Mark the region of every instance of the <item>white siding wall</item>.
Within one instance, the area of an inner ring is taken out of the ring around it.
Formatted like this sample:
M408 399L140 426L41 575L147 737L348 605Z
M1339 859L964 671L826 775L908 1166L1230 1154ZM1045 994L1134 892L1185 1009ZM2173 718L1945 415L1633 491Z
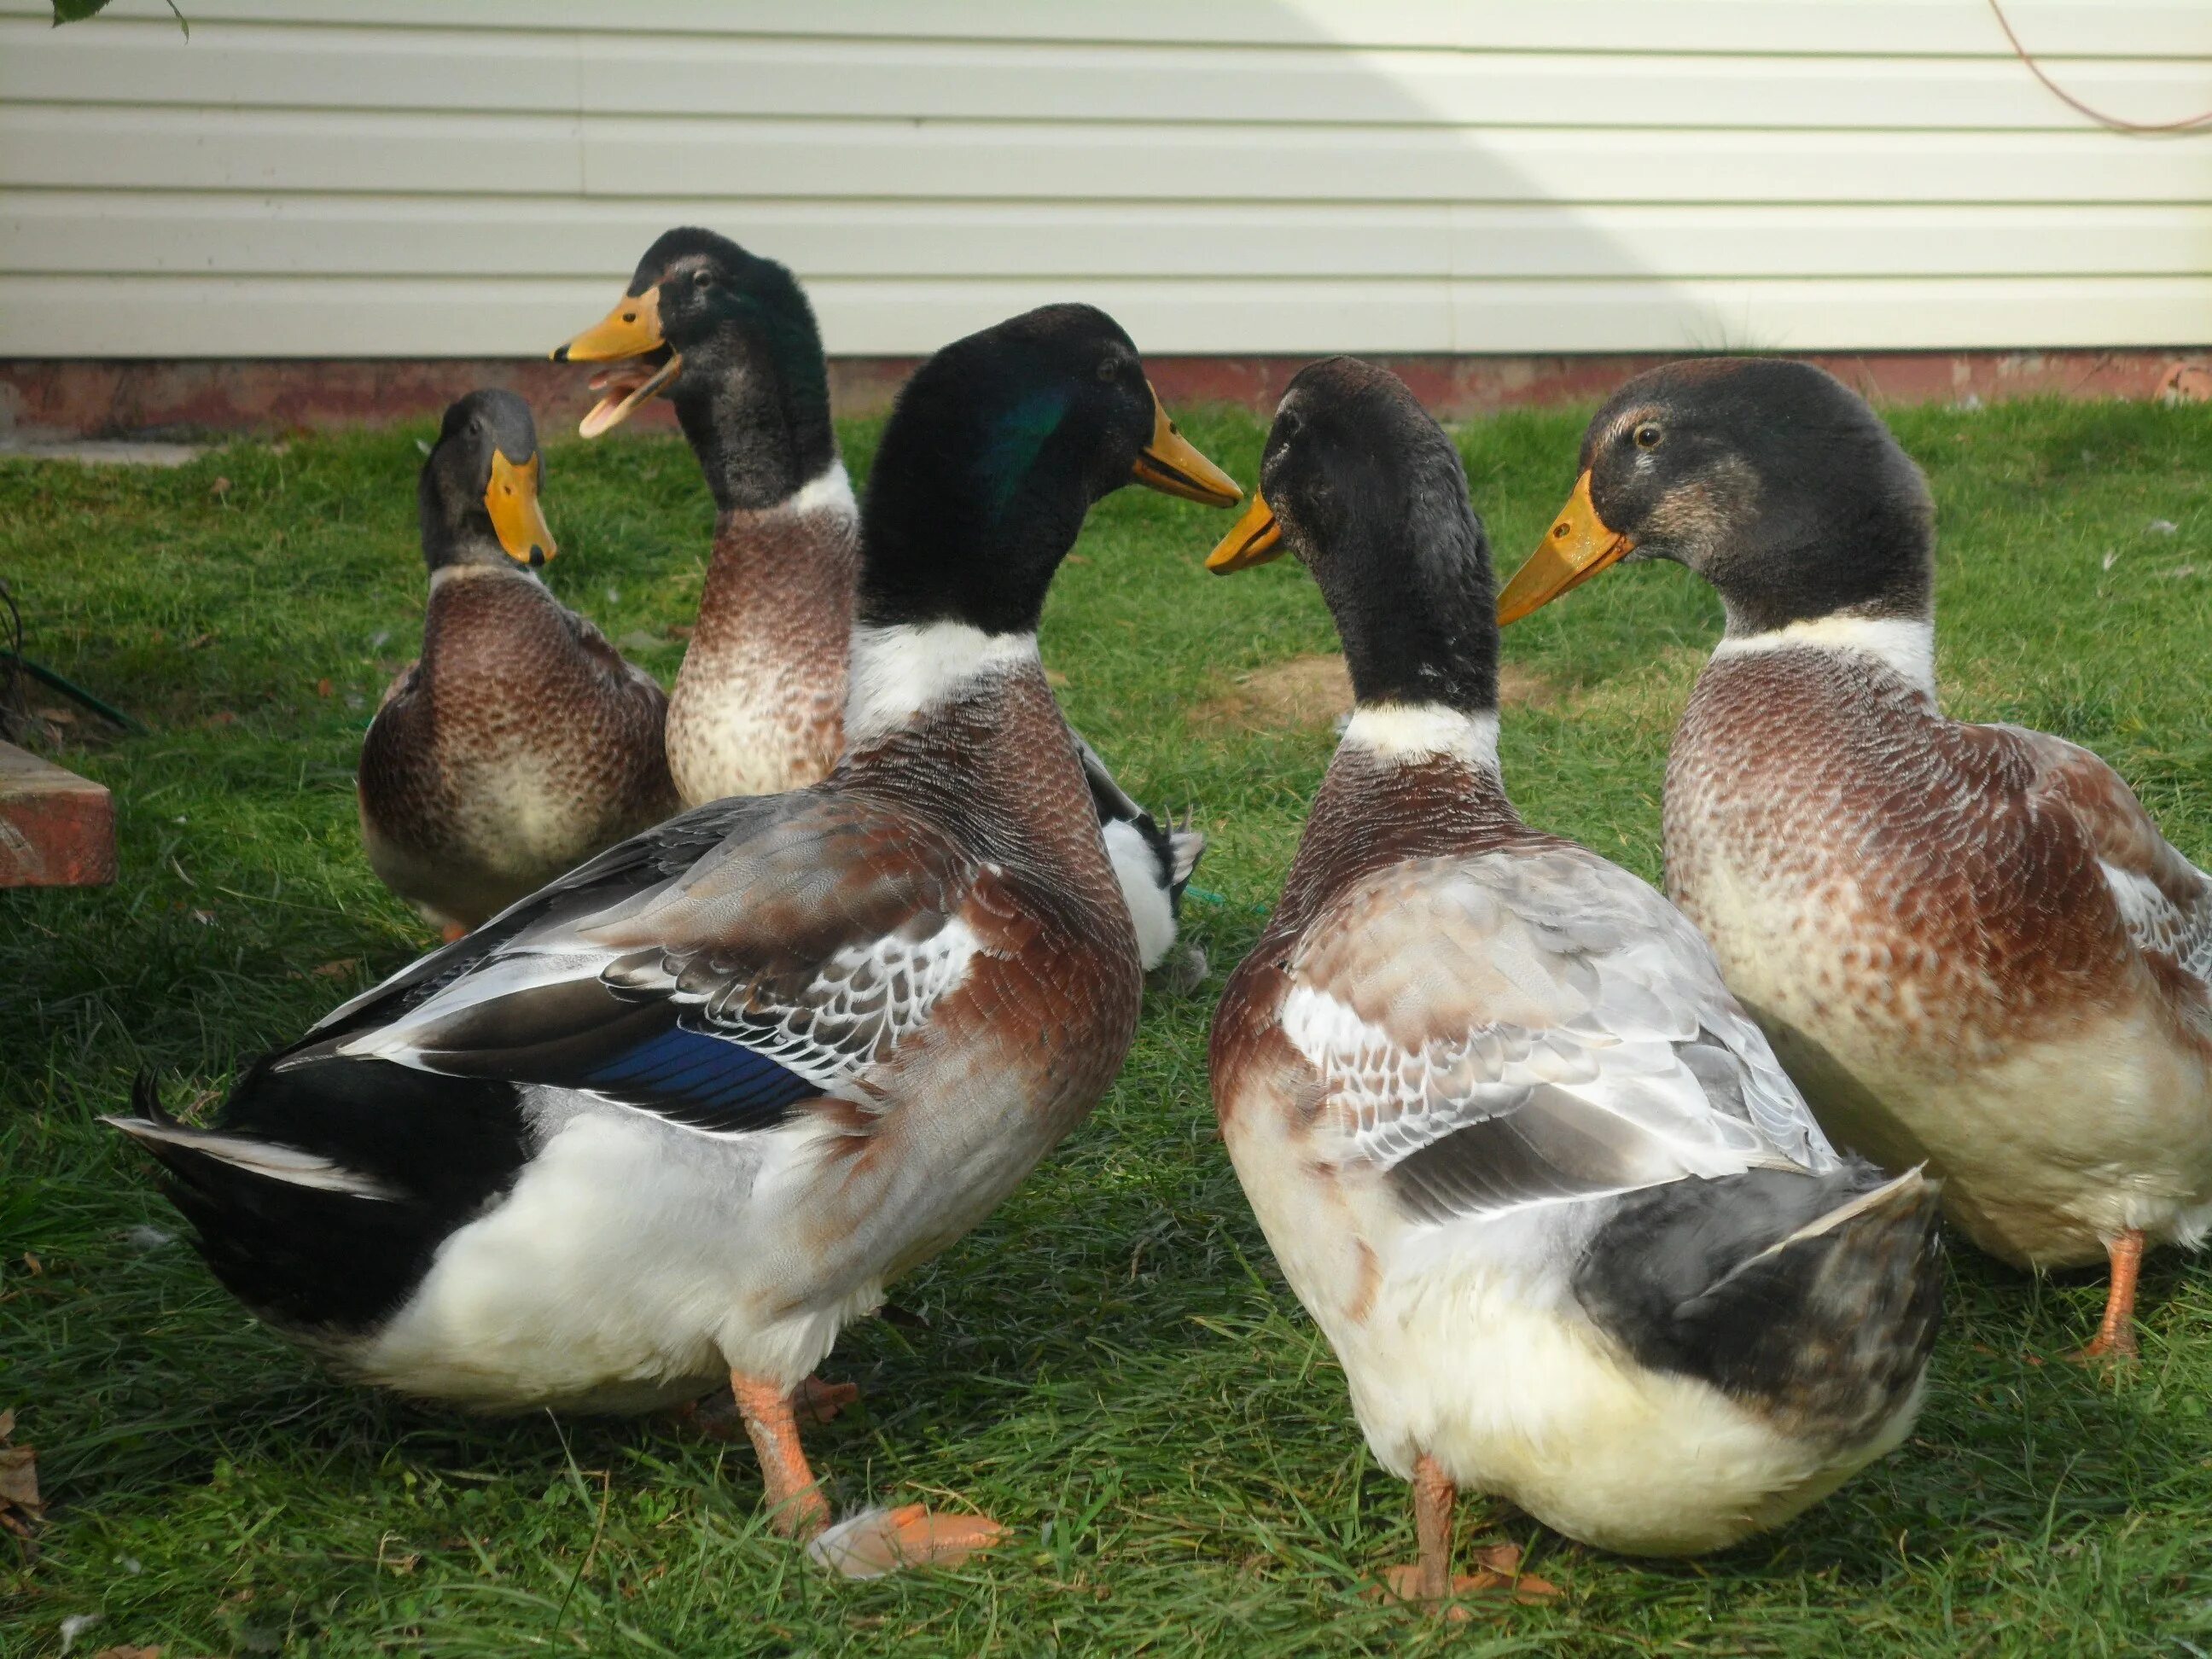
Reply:
M0 0L0 356L488 356L538 353L602 311L649 239L674 222L707 223L794 266L813 292L833 353L906 355L1046 299L1094 299L1157 353L1575 352L1745 346L1810 349L2189 344L2212 340L2212 136L2133 139L2100 130L2051 98L2010 55L1983 0L185 0L189 43L159 0L118 0L95 21L52 30L43 0ZM2062 81L2090 100L2145 120L2212 108L2212 4L2013 3L2016 26Z

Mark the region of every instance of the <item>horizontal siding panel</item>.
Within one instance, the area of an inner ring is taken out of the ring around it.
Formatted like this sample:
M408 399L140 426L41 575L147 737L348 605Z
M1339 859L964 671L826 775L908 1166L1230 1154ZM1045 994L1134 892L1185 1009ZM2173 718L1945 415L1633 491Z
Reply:
M186 191L205 189L312 191L419 191L473 196L491 190L573 197L586 188L581 121L564 117L413 117L371 113L339 117L200 111L141 112L0 105L0 186L127 187Z
M1518 202L2212 202L2212 142L2127 143L2102 133L1760 133L1644 131L1445 131L875 122L106 110L0 106L0 186L725 198L738 180L755 197L819 200L866 198L1283 200Z
M1147 352L1180 354L1469 351L1516 354L1730 349L1818 350L2129 346L2204 343L2212 333L2212 276L2170 277L1638 282L1193 282L820 281L811 289L830 349L841 355L910 355L1038 303L1080 298L1106 307ZM574 279L424 280L0 277L0 356L490 356L535 355L605 308L605 285Z
M458 21L507 31L576 31L597 37L661 34L992 39L1236 45L1261 41L1322 50L1341 46L1461 46L1528 50L1579 50L1598 44L1621 52L1709 52L2004 55L2008 50L1984 0L842 0L795 14L787 0L466 0L465 12L449 0L344 0L346 22L445 30ZM2112 0L2008 0L2007 13L2033 49L2053 55L2212 56L2212 9L2185 0L2164 4L2113 3ZM331 6L312 0L196 0L186 14L210 38L224 22L310 22L330 18ZM110 26L132 21L176 31L164 0L115 0L100 20ZM0 0L0 15L49 17L45 0Z
M676 223L703 222L815 279L926 277L1608 278L2212 274L2212 206L1671 207L1599 205L1569 212L1553 207L1187 204L806 204L736 198L706 203L605 199L554 204L532 199L344 198L0 191L0 270L23 273L580 277L617 285L657 234Z
M103 104L821 118L1601 127L2069 129L2091 125L2034 82L2014 59L1677 56L1665 63L1665 96L1650 96L1655 69L1650 59L1615 54L1350 49L1339 52L969 42L602 37L484 30L413 31L245 27L211 29L188 45L173 28L57 29L18 19L0 24L0 100ZM2183 117L2212 106L2212 58L2055 64L2077 96L2146 121Z
M1732 344L1819 349L2190 344L2212 332L2212 137L2147 142L2096 130L2032 81L1981 0L848 0L802 10L765 0L187 0L188 43L160 0L118 0L94 21L50 31L42 0L0 0L0 352L120 356L495 356L541 349L599 312L647 240L670 222L706 221L790 262L811 283L834 350L903 356L1042 301L1085 296L1113 308L1154 351L1632 351ZM2142 120L2212 108L2212 3L2008 0L2021 33L2077 94Z
M139 106L207 105L241 108L311 107L574 113L582 107L581 42L574 35L481 30L400 32L351 28L203 27L187 42L174 26L111 28L103 17L97 26L55 27L30 18L0 21L0 101Z

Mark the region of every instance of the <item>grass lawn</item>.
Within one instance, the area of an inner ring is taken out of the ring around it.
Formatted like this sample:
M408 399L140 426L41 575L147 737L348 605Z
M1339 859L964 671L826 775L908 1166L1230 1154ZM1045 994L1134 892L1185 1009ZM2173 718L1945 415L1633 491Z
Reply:
M2212 1288L2202 1269L2165 1254L2146 1274L2144 1363L2113 1383L2056 1360L2091 1332L2102 1292L2092 1276L2035 1281L1962 1252L1927 1412L1908 1447L1793 1526L1716 1559L1655 1565L1590 1553L1477 1501L1463 1507L1462 1545L1514 1539L1565 1596L1448 1630L1364 1601L1361 1586L1414 1548L1406 1492L1364 1454L1335 1364L1278 1278L1213 1132L1203 1059L1212 1002L1271 904L1333 739L1326 724L1273 724L1239 676L1334 647L1323 606L1295 563L1218 582L1198 566L1230 517L1128 489L1097 510L1048 607L1044 647L1071 714L1148 803L1195 805L1213 843L1185 915L1214 972L1190 994L1153 991L1129 1066L1097 1113L981 1231L894 1292L928 1328L870 1322L848 1331L824 1373L860 1383L864 1407L809 1437L836 1506L942 1494L1011 1522L1020 1542L961 1569L857 1585L830 1583L763 1526L752 1456L660 1420L465 1420L330 1383L214 1286L151 1188L146 1161L94 1121L150 1066L176 1106L216 1096L240 1063L431 942L366 868L355 826L351 768L377 695L415 647L424 598L412 489L423 428L234 448L170 472L0 462L0 566L29 616L32 653L143 717L151 733L110 741L82 718L64 757L115 791L125 878L104 893L0 893L0 1401L37 1456L51 1515L33 1562L0 1539L0 1654L56 1654L64 1616L99 1614L74 1650L160 1644L168 1659L212 1654L1431 1653L2212 1653ZM2212 617L2212 410L2023 405L1898 413L1899 434L1933 475L1943 524L1941 678L1954 712L2032 724L2094 746L2120 767L2186 853L2212 863L2212 743L2205 717ZM1599 581L1508 635L1507 781L1526 816L1656 878L1662 764L1670 726L1718 627L1717 602L1685 573L1662 566ZM550 584L666 679L699 594L712 511L689 453L672 438L552 445L545 500L563 548ZM1532 545L1571 483L1579 416L1530 413L1464 429L1471 484L1509 568ZM1200 415L1186 428L1240 478L1253 477L1263 427L1243 414ZM847 428L857 472L876 431Z

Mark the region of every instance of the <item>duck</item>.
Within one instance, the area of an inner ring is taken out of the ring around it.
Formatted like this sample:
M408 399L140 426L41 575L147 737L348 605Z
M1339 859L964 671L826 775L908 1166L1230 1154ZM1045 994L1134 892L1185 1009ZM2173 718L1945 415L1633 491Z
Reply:
M652 398L666 397L700 465L717 509L713 548L697 618L672 690L665 737L669 768L685 807L732 796L778 793L820 781L841 753L847 666L859 569L859 511L831 422L827 369L818 327L805 291L789 269L708 229L679 226L658 237L641 259L627 291L604 319L554 350L556 361L612 365L592 383L601 394L578 428L589 440L614 429Z
M656 680L625 659L590 622L557 601L537 574L558 551L541 504L543 459L528 404L506 390L477 390L450 404L418 477L421 542L430 583L422 654L389 685L363 741L357 776L358 811L368 861L386 885L453 939L610 846L669 816L678 805L662 746L667 702Z
M1589 424L1568 504L1500 599L1501 619L1516 620L1614 564L1666 560L1685 565L1718 592L1726 623L1671 740L1662 810L1668 891L1711 943L1731 987L1759 1020L1832 1137L1890 1168L1923 1164L1940 1175L1949 1218L1977 1247L2019 1268L2107 1267L2106 1304L2083 1359L2121 1360L2138 1353L2135 1292L2147 1243L2196 1244L2212 1218L2212 881L2171 844L2119 775L2088 749L2017 725L1963 723L1942 712L1935 671L1933 499L1922 472L1864 399L1819 367L1786 359L1711 359L1662 366L1624 383Z
M1097 1103L1133 1039L1143 985L1133 925L1104 848L1081 766L1038 657L1036 630L1048 586L1094 501L1121 485L1175 475L1230 490L1228 477L1164 424L1136 346L1106 313L1066 304L1027 313L948 345L918 369L889 417L864 511L845 753L829 779L803 790L713 801L628 840L330 1013L301 1037L249 1065L210 1126L180 1124L141 1079L132 1115L109 1120L158 1158L210 1268L250 1309L360 1381L477 1411L653 1409L727 1386L757 1453L772 1522L853 1577L959 1556L1003 1535L988 1516L866 1509L830 1528L830 1508L799 1444L794 1398L846 1323L879 1307L886 1285L971 1231Z
M1500 1583L1450 1570L1458 1494L1488 1493L1583 1544L1643 1557L1717 1550L1790 1519L1905 1439L1920 1401L1942 1297L1936 1187L1917 1170L1893 1176L1833 1151L1692 925L1648 884L1595 854L1523 821L1501 781L1492 565L1455 445L1392 374L1342 356L1306 367L1291 381L1273 420L1249 509L1206 561L1219 574L1295 554L1319 586L1342 639L1355 699L1270 921L1221 996L1209 1043L1213 1097L1229 1158L1283 1274L1341 1363L1355 1417L1376 1461L1411 1486L1419 1557L1384 1575L1390 1595L1427 1603Z
M654 397L666 397L704 474L717 509L713 549L696 622L672 694L665 732L668 766L684 805L802 787L827 776L841 751L859 560L857 507L831 420L827 366L818 326L803 287L789 269L707 228L678 226L659 237L640 259L625 293L603 320L554 350L555 360L611 365L592 382L600 395L578 428L589 440L612 430ZM1124 792L1095 750L1078 738L1105 837L1136 922L1147 971L1166 963L1177 939L1183 890L1205 848L1205 836L1186 823L1164 827ZM1218 487L1166 480L1182 493L1223 506Z

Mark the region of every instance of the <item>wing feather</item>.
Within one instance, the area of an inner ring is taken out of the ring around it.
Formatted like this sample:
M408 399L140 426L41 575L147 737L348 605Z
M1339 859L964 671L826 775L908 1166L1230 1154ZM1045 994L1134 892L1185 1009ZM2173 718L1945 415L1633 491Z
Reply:
M708 1132L744 1133L774 1124L806 1099L841 1092L927 1024L940 1001L963 982L979 952L1006 949L1010 910L994 892L995 873L927 827L872 804L804 791L791 796L712 804L618 848L352 1005L318 1029L316 1049L438 1072L577 1089Z
M2014 745L2033 769L2028 799L2038 810L2065 815L2089 838L2130 939L2138 949L2168 957L2197 978L2212 980L2212 880L2170 844L2126 782L2095 753L2061 738L2016 726L1979 727Z
M1317 1073L1350 1158L1384 1169L1410 1215L1433 1222L1766 1166L1831 1169L1836 1158L1754 1024L1726 990L1707 947L1686 920L1646 884L1580 848L1561 847L1402 864L1356 885L1318 919L1291 959L1281 1028Z

